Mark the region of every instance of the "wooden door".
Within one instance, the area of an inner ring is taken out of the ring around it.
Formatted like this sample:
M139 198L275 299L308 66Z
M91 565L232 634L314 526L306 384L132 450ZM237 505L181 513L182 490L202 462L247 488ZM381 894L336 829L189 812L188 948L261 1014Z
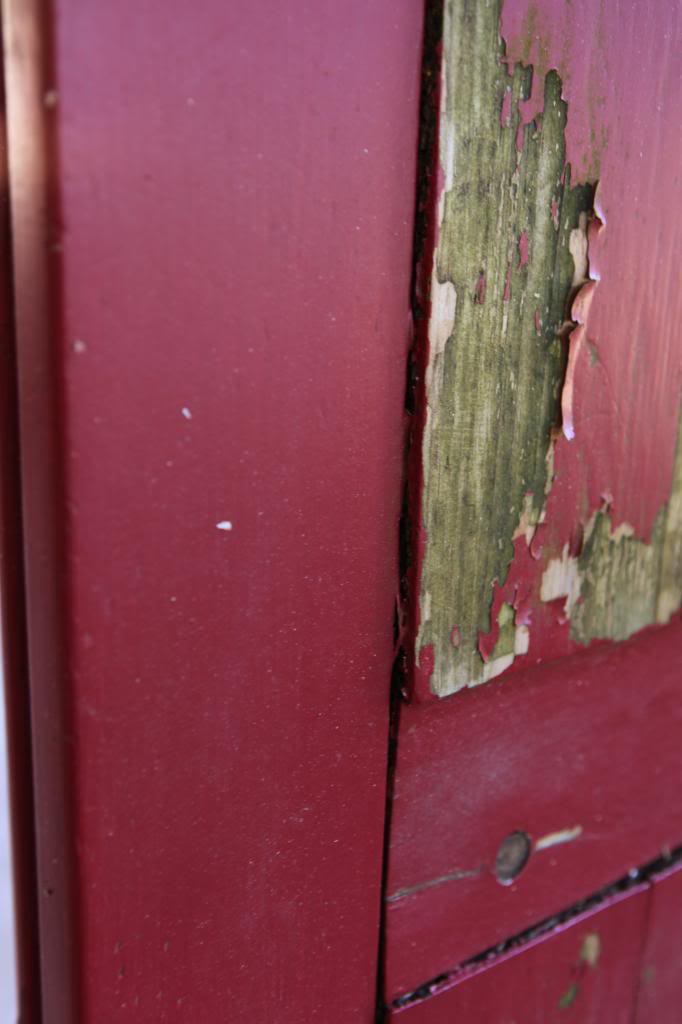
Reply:
M682 379L680 324L680 9L676 3L549 0L356 0L309 2L2 0L8 180L0 240L4 360L1 364L5 653L12 734L23 1013L28 1024L183 1021L345 1024L385 1019L483 1024L675 1020L680 1000L681 705L682 475L677 437Z
M412 423L404 572L404 664L395 705L396 741L386 904L386 996L397 1011L419 1020L631 1020L637 991L651 877L677 858L682 832L679 686L682 675L682 494L680 285L680 10L671 4L544 3L448 1L434 8L427 37L420 203L423 213L417 241L416 343L412 355ZM600 952L587 966L578 953L586 906ZM563 984L570 971L603 981ZM663 1003L641 1019L662 1020Z

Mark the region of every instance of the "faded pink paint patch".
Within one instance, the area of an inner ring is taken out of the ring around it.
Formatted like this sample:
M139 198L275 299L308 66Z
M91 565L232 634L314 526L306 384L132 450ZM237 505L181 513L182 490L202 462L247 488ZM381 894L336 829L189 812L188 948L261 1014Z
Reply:
M529 239L528 234L525 230L520 236L518 242L519 261L516 269L521 269L527 265L529 260Z
M510 262L508 265L505 284L503 295L503 301L509 301L511 297L511 284L512 266Z
M505 91L500 112L500 123L502 127L509 127L511 123L512 99L512 95L511 88L508 87Z
M527 99L519 101L517 105L518 121L515 143L518 153L523 152L525 128L534 122L542 112L544 99L541 91L542 87L537 74L533 74L531 84L531 92ZM506 62L508 73L513 75L513 65L518 62L507 58Z
M461 633L458 625L454 625L451 631L450 636L450 641L453 647L459 648L461 641Z

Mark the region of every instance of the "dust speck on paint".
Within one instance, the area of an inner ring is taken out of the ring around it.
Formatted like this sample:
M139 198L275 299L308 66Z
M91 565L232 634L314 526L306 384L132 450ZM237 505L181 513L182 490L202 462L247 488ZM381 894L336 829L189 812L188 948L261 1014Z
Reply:
M183 407L181 411L183 417L187 420L191 420L192 418L192 414L189 408L187 407Z
M233 527L232 521L224 520L216 523L216 528L223 531L232 531Z

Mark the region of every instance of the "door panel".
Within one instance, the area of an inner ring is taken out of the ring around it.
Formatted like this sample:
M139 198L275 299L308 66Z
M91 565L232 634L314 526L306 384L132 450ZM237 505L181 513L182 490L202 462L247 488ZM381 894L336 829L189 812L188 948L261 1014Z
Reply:
M679 5L587 2L579 12L564 2L444 0L427 43L432 146L423 159L421 205L427 211L417 239L416 345L414 350L405 591L405 669L394 771L386 900L387 1000L400 997L682 843L682 825L677 790L681 761L682 444L679 437L682 384L681 295L682 213L671 197L679 191L682 26ZM505 836L526 844L527 866L508 886L495 875Z
M605 906L577 918L567 926L559 926L548 936L502 956L490 963L483 963L465 970L430 997L392 1012L390 1019L406 1024L459 1024L464 1021L479 1024L563 1024L568 1021L583 1024L629 1024L639 982L639 963L650 894L645 887L616 898Z
M387 981L389 998L399 996L476 954L558 912L676 845L682 832L682 810L677 796L682 769L680 682L682 678L682 629L678 622L658 631L651 630L612 649L603 646L583 654L460 694L435 706L415 705L402 710L395 777L387 901ZM526 866L510 886L499 883L494 866L501 841L516 831L527 832L533 848Z
M527 0L489 0L477 5L445 0L441 49L435 46L440 98L423 200L432 219L422 241L418 314L410 502L411 534L408 653L413 694L427 700L580 650L595 641L621 641L647 625L666 623L679 612L682 596L682 446L677 443L682 377L679 330L682 301L677 283L682 215L668 202L676 187L680 153L678 60L682 36L678 5L587 2L578 21L563 0L537 6Z
M14 354L1 365L10 441L1 456L22 490L3 511L5 621L16 623L13 687L29 667L42 1003L44 1024L163 1020L337 1022L409 1014L417 1021L608 1020L670 1016L677 997L676 869L643 883L637 867L681 852L682 446L679 441L682 220L679 204L682 21L679 4L487 0L221 4L3 0L13 276L20 440L13 438Z

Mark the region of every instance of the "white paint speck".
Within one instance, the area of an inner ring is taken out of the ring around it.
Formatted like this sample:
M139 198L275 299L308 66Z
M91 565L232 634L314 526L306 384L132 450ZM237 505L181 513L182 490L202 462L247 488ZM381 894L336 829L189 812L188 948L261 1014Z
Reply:
M189 408L185 407L183 407L181 411L184 418L188 420L192 420L192 414Z
M573 827L560 830L546 835L542 837L535 842L535 850L540 851L548 849L552 847L573 841L577 839L581 836L583 831L582 826L578 825Z
M85 342L81 340L75 340L73 343L73 351L77 354L82 354L86 352L87 346Z
M217 523L216 526L217 529L225 531L232 531L233 525L231 521L224 520Z

